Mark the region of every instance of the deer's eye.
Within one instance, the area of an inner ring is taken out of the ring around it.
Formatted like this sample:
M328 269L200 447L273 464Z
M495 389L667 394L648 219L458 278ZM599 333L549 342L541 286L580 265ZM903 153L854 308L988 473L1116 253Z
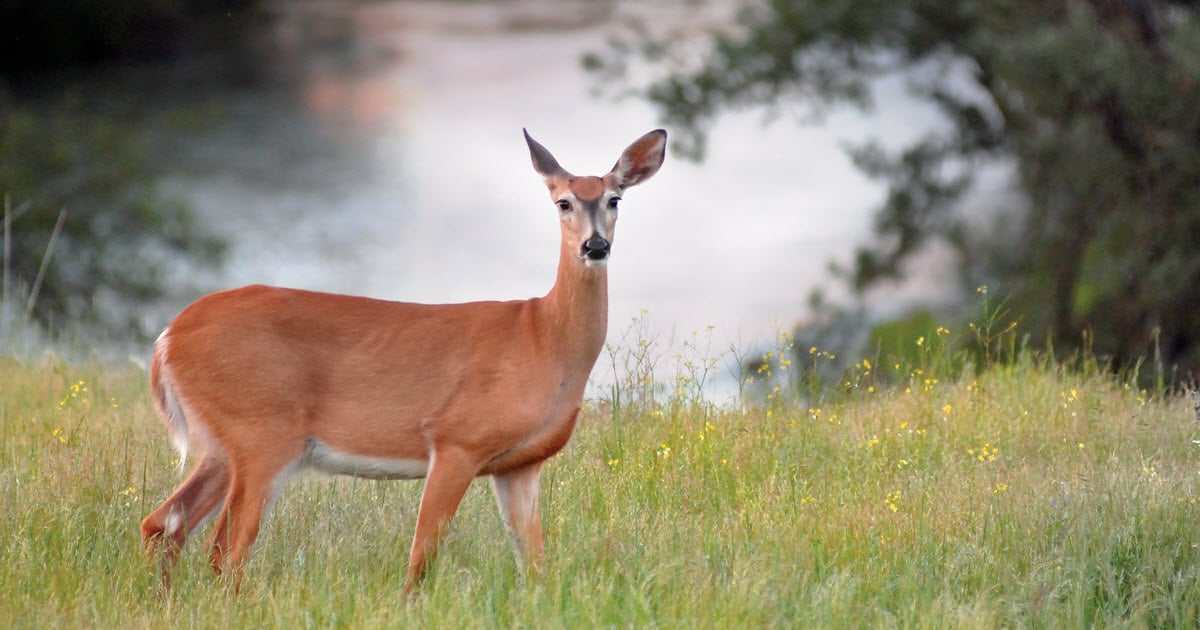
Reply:
M557 202L557 205L560 211L567 212L571 210L571 205L569 201L565 199L562 199Z
M620 201L620 197L611 197L608 201L608 208L612 210L616 210Z

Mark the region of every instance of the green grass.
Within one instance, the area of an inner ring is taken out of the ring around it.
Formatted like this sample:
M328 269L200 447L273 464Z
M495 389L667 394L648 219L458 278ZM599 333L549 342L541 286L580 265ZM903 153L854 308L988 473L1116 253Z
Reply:
M1197 421L1187 398L1150 395L1092 368L1072 369L1027 356L977 375L956 376L900 366L857 365L828 403L801 403L784 389L759 407L715 406L682 396L689 376L674 376L657 389L661 403L590 403L568 448L548 466L543 482L543 512L548 560L542 577L531 581L518 574L487 483L474 484L420 593L409 602L400 593L421 484L302 476L284 492L252 553L241 593L233 595L208 567L202 536L191 541L176 572L174 591L160 597L138 538L138 522L180 481L165 433L152 411L142 370L0 359L0 618L9 627L187 628L192 627L831 627L1184 627L1200 621L1200 448Z

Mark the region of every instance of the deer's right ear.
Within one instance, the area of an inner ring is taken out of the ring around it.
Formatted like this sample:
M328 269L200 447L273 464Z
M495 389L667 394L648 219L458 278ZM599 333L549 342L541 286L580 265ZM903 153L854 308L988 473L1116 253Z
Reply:
M549 177L566 174L566 171L561 167L553 156L547 149L532 138L524 128L523 130L524 136L530 151L532 163L535 170L544 177Z

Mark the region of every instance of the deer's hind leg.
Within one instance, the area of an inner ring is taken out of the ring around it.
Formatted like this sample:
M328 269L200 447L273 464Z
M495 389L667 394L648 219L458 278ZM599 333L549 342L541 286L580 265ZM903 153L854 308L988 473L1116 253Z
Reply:
M170 574L189 535L209 520L220 508L228 492L230 481L230 468L223 455L217 452L209 452L202 456L187 479L175 490L173 494L144 519L141 524L142 540L151 559L158 557L162 588L170 588Z
M236 590L240 580L240 574L250 548L256 540L264 517L286 481L300 466L304 452L304 441L299 441L290 447L246 453L230 452L230 480L223 508L219 511L210 539L212 568L219 574L228 570ZM286 443L282 439L275 444Z

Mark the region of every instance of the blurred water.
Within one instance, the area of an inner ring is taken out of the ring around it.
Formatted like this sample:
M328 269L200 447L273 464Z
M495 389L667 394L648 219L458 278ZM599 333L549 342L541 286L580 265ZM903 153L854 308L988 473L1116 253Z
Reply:
M525 126L567 169L582 175L605 173L628 142L658 125L653 111L641 101L600 98L578 60L586 52L600 50L632 11L648 11L642 3L368 3L330 16L294 8L281 14L272 44L287 89L237 91L221 97L219 119L190 150L196 167L172 178L171 186L194 204L208 223L234 238L233 256L221 286L257 282L423 302L525 298L546 293L553 281L558 249L557 214L530 162L520 131ZM808 292L816 286L838 287L826 271L830 260L846 261L869 234L871 212L883 191L856 172L840 147L843 141L879 137L890 145L909 140L934 124L931 116L911 106L899 82L880 84L880 97L889 103L871 117L837 112L818 125L797 125L787 118L767 126L760 111L723 117L711 134L708 159L699 165L672 157L654 179L626 195L610 267L611 336L645 310L652 329L664 339L713 326L714 347L750 347L803 317ZM680 25L722 18L729 6L698 11L688 3L651 4L658 20Z

